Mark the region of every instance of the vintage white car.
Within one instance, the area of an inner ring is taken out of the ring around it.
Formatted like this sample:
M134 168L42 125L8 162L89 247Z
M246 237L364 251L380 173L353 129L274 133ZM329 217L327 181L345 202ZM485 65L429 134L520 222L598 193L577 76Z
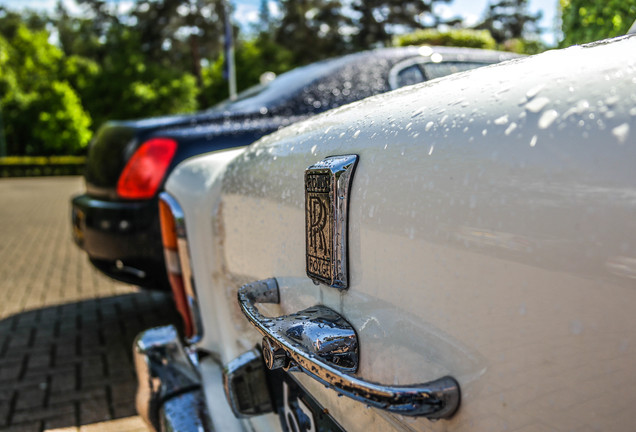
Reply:
M173 327L154 328L140 335L134 348L139 377L138 410L154 428L168 430L263 431L267 430L306 431L634 431L636 399L636 64L636 37L624 37L545 53L446 77L354 103L276 132L244 149L207 154L182 163L169 178L161 206L165 250L172 283L187 327L184 344Z

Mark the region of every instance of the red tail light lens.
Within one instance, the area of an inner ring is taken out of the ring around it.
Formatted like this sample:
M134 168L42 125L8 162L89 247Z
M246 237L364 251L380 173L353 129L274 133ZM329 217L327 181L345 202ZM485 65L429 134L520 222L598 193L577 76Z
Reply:
M148 199L154 196L165 175L167 169L177 149L177 142L171 139L165 138L153 138L143 143L136 151L128 162L119 178L117 186L117 193L121 198L130 199Z

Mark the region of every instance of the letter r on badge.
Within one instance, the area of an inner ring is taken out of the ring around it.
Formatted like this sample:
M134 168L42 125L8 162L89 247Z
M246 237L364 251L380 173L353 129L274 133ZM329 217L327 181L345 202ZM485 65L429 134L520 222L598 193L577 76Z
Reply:
M323 201L318 197L310 197L309 204L309 212L310 216L309 225L309 246L315 250L324 253L326 252L326 240L324 230L327 220L326 216L327 214L327 210Z

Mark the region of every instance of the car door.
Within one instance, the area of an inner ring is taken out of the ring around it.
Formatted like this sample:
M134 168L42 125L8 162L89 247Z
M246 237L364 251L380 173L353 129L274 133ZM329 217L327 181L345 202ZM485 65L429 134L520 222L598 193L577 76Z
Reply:
M598 428L620 430L631 427L630 406L636 399L631 387L634 352L630 342L636 329L633 252L636 240L633 220L636 148L626 144L625 130L634 127L631 82L634 72L620 56L635 43L628 39L580 50L550 53L513 64L480 70L350 105L265 138L230 165L224 177L221 203L216 212L222 252L220 266L232 316L233 353L260 345L275 375L270 378L283 427L289 430L320 430L320 424L351 431L418 430L518 430ZM332 261L324 268L312 262L312 255L330 255ZM330 341L355 338L355 346L343 342L328 350ZM332 200L320 201L325 189ZM356 349L355 369L349 355ZM596 54L605 62L589 62ZM314 350L298 355L309 344Z

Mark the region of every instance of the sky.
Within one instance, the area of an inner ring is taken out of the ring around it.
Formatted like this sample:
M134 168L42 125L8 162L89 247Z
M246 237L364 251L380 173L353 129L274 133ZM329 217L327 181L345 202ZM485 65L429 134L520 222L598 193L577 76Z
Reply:
M477 22L482 16L489 2L488 0L454 0L449 4L443 4L438 6L437 12L444 17L448 18L458 16L462 17L467 25L471 25ZM529 5L530 12L543 11L543 16L539 26L543 29L542 39L549 45L555 45L556 12L558 0L529 0ZM242 26L258 20L258 12L260 0L230 0L235 7L234 20ZM37 10L53 10L58 0L0 0L0 4L15 9L29 8ZM74 0L61 0L71 11L80 11ZM110 0L125 9L130 6L133 0Z

